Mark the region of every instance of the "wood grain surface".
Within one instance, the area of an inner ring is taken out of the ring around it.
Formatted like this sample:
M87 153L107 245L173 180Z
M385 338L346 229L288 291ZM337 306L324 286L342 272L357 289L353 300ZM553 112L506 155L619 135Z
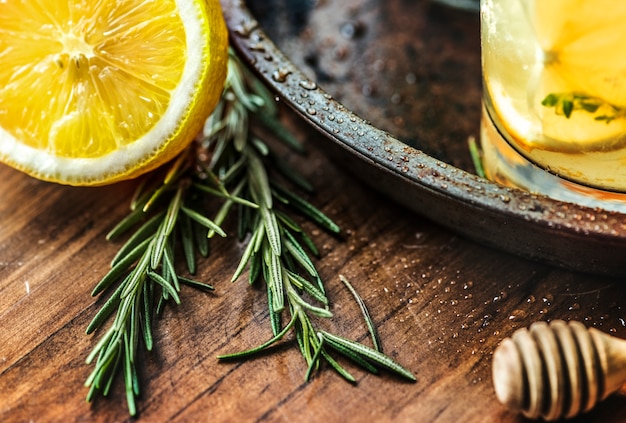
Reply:
M320 149L319 135L300 125L297 118L284 110L285 121L307 143L308 156L288 158L306 174L318 190L309 199L343 227L343 237L335 238L304 222L322 252L318 267L327 285L335 318L319 324L338 334L367 343L367 333L357 306L338 278L344 274L362 295L380 332L385 352L416 374L417 383L409 383L389 374L371 375L345 364L357 377L357 385L348 384L325 367L308 383L304 381L306 367L291 336L267 354L248 362L218 362L217 355L251 347L271 337L263 291L249 287L246 282L229 283L243 247L232 238L213 243L211 256L201 263L198 278L216 286L214 295L183 288L181 305L168 308L156 327L156 351L142 356L139 368L144 382L137 421L293 422L375 421L380 422L520 422L525 420L497 404L491 381L491 356L500 339L537 320L574 319L619 337L626 337L624 281L572 273L521 259L482 247L399 207L361 183L342 166L329 160ZM72 188L37 181L7 167L0 166L0 422L134 421L128 417L121 379L110 396L86 404L84 381L92 369L84 360L97 339L84 333L102 300L90 297L91 289L107 269L118 245L104 241L105 233L125 214L135 181L101 188ZM616 394L576 421L626 421L626 400Z

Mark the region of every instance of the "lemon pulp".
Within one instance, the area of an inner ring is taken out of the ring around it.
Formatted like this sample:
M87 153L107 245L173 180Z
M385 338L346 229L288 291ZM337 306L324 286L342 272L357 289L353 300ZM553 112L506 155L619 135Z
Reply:
M70 184L103 184L136 176L158 166L178 153L191 141L218 100L226 73L227 37L218 0L126 0L20 1L14 0L0 3L0 160L41 179Z
M607 0L555 0L543 1L521 0L482 0L482 27L483 69L486 107L498 130L517 151L533 162L563 177L589 185L616 190L626 190L626 67L626 3Z

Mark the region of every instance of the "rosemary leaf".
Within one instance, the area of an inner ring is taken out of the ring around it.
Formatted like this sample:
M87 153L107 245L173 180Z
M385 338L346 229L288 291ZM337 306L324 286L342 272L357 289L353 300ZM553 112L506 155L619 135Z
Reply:
M270 324L273 334L276 335L281 332L281 318L280 320L281 311L275 309L274 291L271 284L267 284L268 311L270 320Z
M180 230L181 242L187 268L190 274L196 274L196 264L195 251L196 253L194 238L193 234L192 223L190 219L187 215L183 213L179 216L180 222Z
M373 374L379 374L378 370L375 366L371 364L365 359L360 355L354 351L339 343L334 342L328 339L320 334L319 335L325 340L329 347L336 351L345 357L351 360L355 363L360 366L367 371Z
M477 176L485 178L486 176L485 170L483 164L482 154L480 148L477 143L475 137L471 136L468 138L468 142L470 154Z
M151 271L146 272L150 278L155 282L159 284L164 290L168 292L172 297L177 304L180 304L180 299L176 290L167 280L160 275Z
M334 347L337 346L342 347L353 352L357 355L362 357L373 363L385 368L411 381L416 381L415 376L410 372L392 359L378 351L363 345L339 336L331 334L322 330L321 333L325 340L329 345Z
M115 266L123 257L128 257L131 251L138 245L142 244L147 239L153 237L154 233L165 213L166 212L161 212L152 217L139 228L123 245L118 251L118 252L114 257L110 266Z
M309 311L315 315L319 317L328 318L332 318L332 314L329 310L314 306L304 301L295 291L291 290L287 293L291 295L290 297L294 303Z
M295 284L306 292L319 302L325 305L329 305L329 301L325 294L316 287L306 279L295 273L291 271L287 271L287 274L292 283Z
M216 289L211 285L180 276L177 276L181 283L182 283L195 288L207 291L213 291Z
M134 210L120 221L106 236L106 240L112 240L118 237L124 233L140 221L145 218L145 213L141 210Z
M267 173L264 165L258 155L251 150L246 150L247 164L251 189L256 193L258 197L256 201L260 206L264 206L268 209L272 208L273 202Z
M276 335L271 339L256 347L251 349L239 352L229 354L219 355L217 359L223 360L238 359L254 355L262 351L273 344L278 341L289 332L296 322L296 316L294 315L287 325Z
M311 375L313 371L319 364L319 358L323 350L324 342L324 338L320 336L319 339L319 343L315 350L314 354L305 375L305 381L311 380L310 379Z
M321 353L324 358L343 378L352 383L356 383L356 379L346 370L327 353L326 351L322 350Z
M282 196L286 198L292 206L327 230L333 233L340 233L341 231L340 227L318 209L298 195L277 184L273 184L272 188L278 192Z
M293 242L295 239L289 237L289 233L285 230L286 238L284 244L287 250L292 256L311 276L315 277L318 275L315 267L306 253L298 244Z
M149 246L138 263L131 273L128 279L122 292L121 297L123 299L130 295L136 288L145 277L145 273L150 265L150 259L152 250ZM149 245L154 245L152 241Z
M125 287L125 283L122 283L100 309L94 317L88 326L86 330L86 334L90 334L104 323L119 305L121 301L122 290L123 291Z
M147 352L148 351L152 351L153 347L152 322L153 299L151 293L151 283L144 283L142 292L143 296L143 332L143 337Z
M122 276L132 265L138 258L144 254L149 245L153 241L149 237L136 247L123 258L120 258L104 277L100 281L92 291L92 297L103 291Z
M155 237L155 242L151 257L151 268L155 269L159 266L168 238L172 231L176 222L178 216L178 212L181 207L183 191L182 187L179 187L170 203L166 214Z
M354 297L361 311L371 336L371 337L375 350L382 352L382 347L379 335L369 313L364 301L356 291L352 285L343 275L339 275L340 279Z
M256 245L256 237L258 237L261 232L258 230L253 233L253 234L246 247L243 253L238 266L231 278L231 283L238 279L245 269L245 267L248 263L254 252L254 249Z
M213 231L222 237L226 237L226 233L216 224L212 221L199 213L182 205L181 210L192 219L204 226Z
M260 209L267 239L273 251L274 255L279 256L281 255L281 250L282 250L280 238L281 239L279 226L275 214L270 211L271 210L264 205L261 205Z
M266 263L269 270L268 275L268 279L267 281L270 285L273 291L273 305L275 312L283 311L284 305L283 282L283 270L280 264L280 257L274 253L273 249L266 249Z
M173 285L173 287L177 292L180 291L180 285L178 276L174 266L174 256L172 247L170 241L167 245L164 253L161 268L162 266L162 272L164 279Z

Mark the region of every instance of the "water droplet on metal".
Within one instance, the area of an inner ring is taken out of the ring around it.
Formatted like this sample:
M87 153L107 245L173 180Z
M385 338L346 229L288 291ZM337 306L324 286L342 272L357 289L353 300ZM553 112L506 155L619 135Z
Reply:
M254 51L263 52L267 51L266 50L265 45L259 42L254 43L250 44L250 49Z
M307 111L308 114L312 115L316 115L317 113L315 109L313 108L308 108Z
M256 21L246 20L247 21L242 21L239 25L235 27L234 32L244 38L248 38L257 27L258 25Z
M291 72L291 71L287 69L281 68L282 69L278 69L272 73L272 79L277 82L282 83L286 81L287 77Z
M301 80L299 84L301 87L307 90L314 90L317 88L317 84L315 82L308 80Z

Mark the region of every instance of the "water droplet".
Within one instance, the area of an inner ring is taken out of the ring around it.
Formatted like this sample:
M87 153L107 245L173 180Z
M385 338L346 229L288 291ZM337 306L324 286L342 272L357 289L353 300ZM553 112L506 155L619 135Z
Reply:
M317 112L316 111L314 108L308 108L307 111L308 114L312 115L316 115Z
M543 303L549 306L552 305L552 304L554 300L554 296L551 294L546 294L542 299Z
M525 310L518 309L514 309L509 316L509 320L514 321L520 321L526 318L528 314Z
M581 307L579 303L576 303L572 304L569 308L570 311L575 311L580 310Z
M347 39L351 40L361 36L365 32L365 27L363 23L359 21L353 21L342 24L340 30L341 35Z
M278 69L272 73L272 79L277 82L282 83L286 81L287 77L291 72L290 70L283 68L279 69Z
M308 80L301 80L299 84L301 87L307 90L314 90L317 88L317 84L315 82Z
M247 21L242 21L239 25L235 27L234 32L244 38L248 38L251 34L257 27L258 26L256 21L246 20Z
M265 52L266 48L262 43L258 42L250 44L250 49L254 51L263 52Z
M417 78L416 74L412 73L408 73L405 77L405 80L407 84L412 85L416 83L417 82Z

